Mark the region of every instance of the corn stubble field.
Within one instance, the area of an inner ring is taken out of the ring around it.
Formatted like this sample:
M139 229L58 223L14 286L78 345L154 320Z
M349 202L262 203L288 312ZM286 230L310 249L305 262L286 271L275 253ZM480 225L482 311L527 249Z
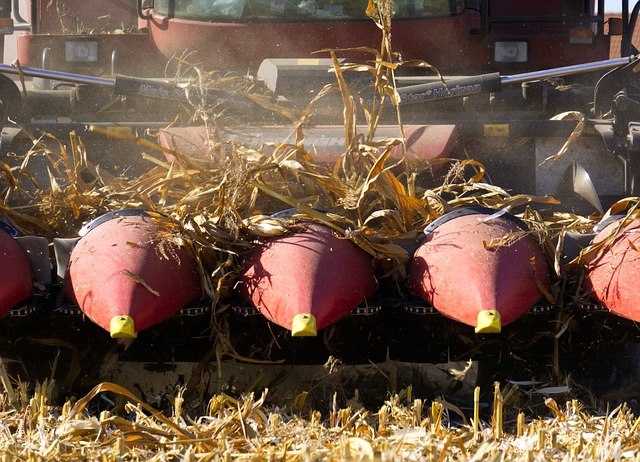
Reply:
M259 398L250 393L237 400L225 395L213 395L204 406L205 411L196 415L185 410L187 403L179 390L172 398L172 410L162 413L140 400L130 392L112 383L102 383L74 402L66 402L62 407L49 405L47 382L29 391L20 386L14 389L3 374L5 392L2 397L0 454L3 460L180 460L191 461L214 460L328 460L365 461L390 460L637 460L639 421L624 404L600 416L590 415L576 399L561 405L549 397L544 402L551 416L543 419L525 419L524 413L518 413L513 422L504 422L503 395L496 383L491 421L486 423L475 417L468 421L455 406L436 400L429 404L412 397L410 388L392 396L377 411L335 406L325 415L306 408L299 398L289 409L270 408L264 404L269 392L265 390ZM92 411L91 406L103 393L116 398L112 410ZM450 414L459 414L465 423L450 424Z
M369 50L376 63L347 68L338 64L336 51L330 52L335 61L336 83L325 88L301 115L279 109L254 94L250 97L271 110L278 110L292 121L293 141L285 141L271 155L222 140L211 141L212 163L170 152L178 160L170 165L157 153L167 151L144 138L103 131L108 137L124 139L145 151L141 162L149 162L148 173L128 179L125 174L115 176L92 162L81 141L73 132L67 145L47 134L34 135L32 149L14 167L2 163L2 209L12 224L23 233L50 237L73 235L84 223L108 211L135 206L157 211L167 216L167 238L180 239L203 269L204 292L212 301L211 337L217 356L252 361L235 353L219 318L234 272L234 258L264 237L285 233L283 223L257 211L276 211L283 206L296 207L306 217L330 225L338 233L348 237L380 262L400 269L406 256L389 238L420 232L430 221L450 210L472 203L500 209L553 199L510 195L500 188L483 183L484 166L472 160L450 161L440 186L424 189L415 180L430 165L404 166L399 176L386 164L391 146L403 145L399 111L399 138L373 142L375 131L383 106L395 105L389 2L371 3L368 13L383 31L381 50ZM640 460L640 420L631 410L638 394L632 386L609 399L591 398L590 392L560 371L552 355L549 367L555 370L550 381L495 383L491 391L467 384L469 391L467 401L450 403L443 398L419 396L411 385L398 391L386 382L390 379L382 373L380 379L387 392L363 405L356 390L349 396L325 389L320 398L310 389L284 399L271 399L278 391L264 388L235 393L200 386L197 394L183 386L143 399L137 391L106 381L78 392L78 388L64 389L54 378L24 381L0 361L0 456L2 460ZM330 171L312 163L313 155L305 150L303 125L311 120L317 103L332 92L340 94L344 105L345 155L339 166ZM589 218L560 212L545 217L528 208L520 216L543 245L558 273L561 266L556 246L550 242L566 231L584 231L595 223ZM364 99L351 92L341 73L363 71L376 77L372 97ZM244 92L253 85L246 78L222 79L199 71L200 85L224 86ZM193 107L193 117L213 127L226 121L214 108ZM48 185L40 185L30 167L45 160L48 165ZM463 381L474 364L447 371L450 382ZM634 217L638 203L633 198L614 205ZM562 337L571 319L560 322L551 336ZM367 132L358 133L356 114L364 113ZM72 366L65 386L73 384ZM554 293L546 294L550 302L556 302Z

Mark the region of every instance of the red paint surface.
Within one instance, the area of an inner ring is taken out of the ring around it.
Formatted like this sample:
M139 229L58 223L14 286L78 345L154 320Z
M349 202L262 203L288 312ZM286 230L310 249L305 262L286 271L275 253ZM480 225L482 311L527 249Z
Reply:
M640 276L640 221L636 219L619 232L615 238L604 244L596 256L586 267L585 280L583 287L587 295L593 298L617 315L640 322L640 306L638 302L640 294L638 281ZM618 223L613 223L600 232L592 242L597 245L618 228Z
M376 284L369 256L349 240L336 238L331 229L321 225L307 224L304 231L270 240L247 255L243 262L245 270L238 283L238 291L241 296L252 303L267 319L290 330L293 317L298 314L312 314L316 319L317 328L321 329L337 321L376 291Z
M425 161L453 157L457 138L456 125L408 125L403 128L406 137L407 157L409 161ZM321 164L332 165L339 161L346 149L344 144L345 130L343 126L315 126L304 130L306 151L311 153L312 162ZM159 144L168 149L175 150L186 156L205 161L215 162L208 141L206 126L196 127L175 127L164 130L158 136ZM286 141L291 133L291 127L252 127L227 130L224 134L224 140L239 141L264 153L267 154L274 149L263 146L266 142L277 146ZM401 136L397 127L380 126L375 130L378 138L392 138ZM399 159L402 155L401 145L392 148L390 158ZM175 157L170 154L165 154L170 163Z
M469 74L497 71L502 73L523 72L605 59L609 58L609 37L597 36L593 45L573 45L569 43L568 28L560 22L541 22L527 23L523 21L495 25L486 40L473 30L479 23L479 14L471 10L465 10L462 14L448 17L394 20L392 27L393 50L405 60L423 60L436 67L444 75ZM320 50L332 49L337 50L337 56L359 62L373 60L373 55L346 50L350 47L369 47L379 50L381 38L380 31L371 20L352 21L223 23L219 22L204 22L155 16L148 24L152 40L164 56L181 56L187 50L196 52L192 59L205 61L214 68L231 68L243 71L257 68L264 58L328 58L329 54ZM490 42L497 39L524 39L529 41L531 52L530 63L496 65L492 63Z
M101 224L82 238L72 252L64 283L64 293L67 298L76 302L79 308L94 322L108 331L112 316L127 315L133 318L136 331L140 331L167 319L177 312L187 303L199 298L201 293L199 272L195 262L184 249L169 241L160 239L157 233L161 229L150 217L132 216L113 219ZM126 271L136 275L158 294L157 296L127 275Z
M0 266L0 279L2 282L0 285L0 316L4 315L17 304L29 298L33 293L33 286L31 266L28 256L20 245L6 232L0 231L0 258L2 263Z
M416 296L429 302L443 315L471 326L476 326L478 313L482 310L496 310L500 312L503 326L523 316L543 295L535 280L544 286L549 286L549 275L544 253L532 237L525 236L512 243L493 250L486 250L482 242L490 243L494 239L499 239L509 233L523 232L515 223L503 218L495 218L485 222L479 221L488 215L476 214L456 218L441 225L432 232L419 247L411 262L409 276L409 289Z
M228 23L217 19L199 21L167 17L155 14L148 21L138 20L133 4L122 0L105 3L85 0L65 0L62 13L57 2L37 0L37 37L27 34L17 37L18 55L22 66L42 67L43 50L48 49L49 69L94 75L109 75L112 52L117 52L118 73L163 77L164 64L176 57L186 57L188 61L205 69L237 70L242 73L255 70L265 58L328 58L330 53L321 50L335 50L338 57L364 63L374 60L374 54L353 51L358 47L380 48L381 32L372 20L327 20L311 21L304 19L251 21L244 18L228 18ZM522 19L492 24L486 38L480 32L480 13L469 8L454 16L395 19L392 26L393 50L403 60L424 60L445 75L466 75L497 71L504 75L608 59L610 45L608 36L596 35L592 44L570 44L569 29L563 20L561 1L519 2L506 0L492 2L491 13L494 19L531 16L549 17L549 21L526 22ZM99 41L100 60L94 65L83 63L65 63L63 41L74 38L88 38ZM493 63L491 43L497 40L527 40L531 46L529 63ZM136 26L144 27L149 33L99 34L122 28L127 32Z

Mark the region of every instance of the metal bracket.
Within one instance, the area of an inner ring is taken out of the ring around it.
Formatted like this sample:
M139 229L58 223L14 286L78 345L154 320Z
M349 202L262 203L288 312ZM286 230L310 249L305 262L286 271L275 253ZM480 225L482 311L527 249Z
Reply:
M22 133L22 129L14 127L3 127L0 133L0 158L4 159L12 149L13 140Z
M605 146L609 152L616 152L620 149L620 144L615 134L614 125L612 121L600 120L589 120L594 129L602 136Z
M628 149L631 151L640 151L640 122L630 122L628 125L629 129L628 140Z
M638 75L639 59L636 57L627 64L613 69L602 76L596 85L594 93L594 106L593 113L596 118L601 118L607 113L611 111L616 94L625 88L631 85L633 81Z

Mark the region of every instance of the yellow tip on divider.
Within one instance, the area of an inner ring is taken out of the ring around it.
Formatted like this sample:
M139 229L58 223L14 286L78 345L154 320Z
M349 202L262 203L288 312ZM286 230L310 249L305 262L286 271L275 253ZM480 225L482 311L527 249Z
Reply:
M476 333L482 334L501 333L501 318L500 313L496 310L483 310L478 313L477 321L477 325L475 329Z
M134 339L137 335L134 328L134 320L129 316L114 316L110 322L110 333L112 338L123 338Z
M299 314L293 317L291 332L293 337L308 337L317 335L316 320L314 316L310 314Z

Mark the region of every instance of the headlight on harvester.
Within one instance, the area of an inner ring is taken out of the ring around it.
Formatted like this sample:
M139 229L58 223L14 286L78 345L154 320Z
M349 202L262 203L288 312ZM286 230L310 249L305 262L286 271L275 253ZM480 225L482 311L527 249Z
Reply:
M65 62L98 62L98 42L89 40L69 40L65 42Z
M494 62L499 63L524 63L528 62L529 57L528 42L524 41L496 41L494 44Z

